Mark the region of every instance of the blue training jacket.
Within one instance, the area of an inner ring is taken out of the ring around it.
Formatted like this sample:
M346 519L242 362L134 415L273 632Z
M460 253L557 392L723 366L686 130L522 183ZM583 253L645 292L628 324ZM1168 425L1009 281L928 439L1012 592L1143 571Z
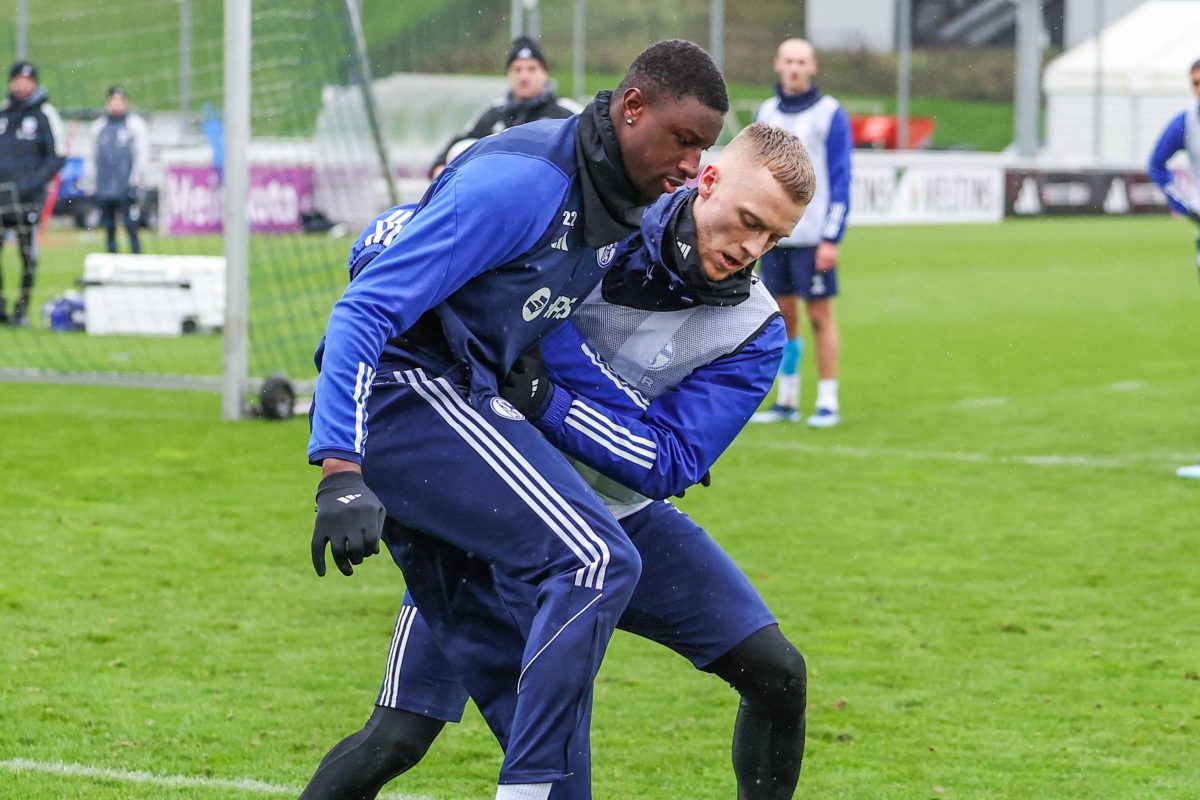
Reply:
M1174 176L1166 164L1176 152L1186 149L1186 112L1181 112L1169 122L1156 144L1149 161L1148 174L1163 191L1171 208L1178 213L1187 215L1195 212L1188 200L1175 184Z
M616 244L593 250L584 240L581 190L575 148L578 117L529 123L483 139L452 163L414 209L393 208L367 230L352 250L351 282L334 307L316 357L319 370L308 456L312 464L331 456L361 463L367 432L367 403L376 369L380 363L394 369L419 367L439 376L461 364L467 373L454 375L475 396L492 392L517 358L571 311L577 300L586 296L615 257Z
M787 336L778 313L767 315L755 333L730 351L699 365L678 383L651 398L604 359L570 320L558 326L541 341L541 352L553 389L547 412L535 424L557 448L621 484L651 498L666 498L696 483L736 437L772 387ZM667 288L673 298L687 293L682 280L662 264L663 232L674 212L691 192L678 191L662 197L644 214L641 234L632 235L619 245L611 270L670 275ZM369 224L351 249L350 266L353 275L386 248L417 209L413 204L392 208ZM628 453L586 427L567 422L571 412L602 416L613 431L623 431L628 440L646 442L638 450L649 455L631 459ZM720 314L743 314L749 308L736 306L720 310Z
M709 322L723 321L728 330L731 317L744 316L749 336L722 342L716 350L702 344L687 348L712 354L696 360L694 368L674 385L645 391L615 364L606 362L596 344L582 336L574 318L553 331L541 344L541 351L553 388L548 410L535 424L557 448L626 487L654 499L665 499L696 483L733 441L771 389L787 338L783 321L767 292L758 286L765 304L748 301L740 305L709 310ZM643 284L676 297L687 291L683 281L664 264L661 249L667 224L689 192L678 191L662 197L644 213L641 233L625 240L612 271L669 274L667 283L647 281ZM637 322L622 323L623 314L613 314L613 327ZM687 358L681 347L675 347L674 358ZM671 316L690 312L652 312Z

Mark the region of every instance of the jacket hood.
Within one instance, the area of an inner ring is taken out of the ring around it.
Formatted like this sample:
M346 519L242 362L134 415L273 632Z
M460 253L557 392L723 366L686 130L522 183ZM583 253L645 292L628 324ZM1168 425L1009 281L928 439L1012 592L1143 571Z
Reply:
M677 190L671 193L663 195L644 211L640 230L653 262L663 264L677 280L682 280L682 276L668 266L673 263L674 257L663 260L663 242L668 238L668 229L672 220L683 205L694 200L697 190L693 188Z
M701 264L692 206L697 196L697 189L685 189L663 195L644 211L640 232L624 243L625 255L619 268L612 269L606 274L602 287L604 299L619 305L657 311L677 310L698 305L725 306L738 305L750 296L753 265L719 283L708 279Z

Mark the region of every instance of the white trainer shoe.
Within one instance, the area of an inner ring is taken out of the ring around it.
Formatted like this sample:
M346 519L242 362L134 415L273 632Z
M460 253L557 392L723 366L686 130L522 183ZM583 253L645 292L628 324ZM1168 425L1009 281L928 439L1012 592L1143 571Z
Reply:
M838 412L834 410L826 408L818 408L807 420L807 426L815 428L829 428L838 425L840 421L840 417Z
M1187 478L1200 479L1200 461L1199 463L1178 468L1176 471L1176 476L1182 478Z
M788 422L795 423L801 421L801 416L798 409L782 406L777 404L768 409L756 413L748 420L752 423L769 423Z

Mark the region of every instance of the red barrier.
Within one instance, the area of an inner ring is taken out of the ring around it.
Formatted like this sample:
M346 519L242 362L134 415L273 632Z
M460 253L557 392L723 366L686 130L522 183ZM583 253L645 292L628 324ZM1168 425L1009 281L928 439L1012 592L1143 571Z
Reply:
M856 148L882 149L895 150L898 146L898 121L895 116L883 115L851 115L850 120L853 143ZM913 150L930 146L936 122L933 117L910 117L908 128L908 147Z

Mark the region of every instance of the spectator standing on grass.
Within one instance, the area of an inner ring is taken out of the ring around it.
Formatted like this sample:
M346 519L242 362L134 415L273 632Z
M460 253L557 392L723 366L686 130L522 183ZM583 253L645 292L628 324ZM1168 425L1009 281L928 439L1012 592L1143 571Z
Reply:
M522 35L513 41L506 64L510 89L507 95L486 108L461 132L448 142L435 161L430 171L430 180L435 180L449 161L451 151L459 142L481 138L515 126L542 119L562 119L578 114L581 108L571 101L559 98L555 95L548 71L546 59L535 41Z
M0 246L10 230L15 232L19 245L23 266L19 297L10 316L3 294L2 267L0 267L0 322L20 326L28 326L28 309L38 265L37 230L47 186L64 164L62 122L56 110L49 104L47 92L39 85L36 66L27 61L16 61L9 71L9 95L0 105Z
M129 111L127 92L123 86L113 86L106 91L105 114L91 126L92 149L88 159L85 181L92 190L94 201L100 213L101 223L106 231L108 252L117 253L116 225L118 213L130 240L131 253L141 253L138 235L140 216L138 205L139 193L143 187L149 154L149 140L147 124L138 114Z
M773 68L779 77L775 96L761 104L755 119L785 129L801 139L814 163L817 178L816 193L807 213L788 237L760 260L762 279L778 303L786 325L788 341L777 382L776 405L754 416L752 422L798 422L801 418L799 407L799 368L803 347L799 329L799 302L802 298L812 330L819 380L814 414L807 421L810 427L829 428L839 423L838 372L840 337L833 310L833 299L838 293L839 244L845 232L850 192L852 139L847 115L835 99L822 93L815 82L818 64L813 47L802 39L788 39L779 46Z
M1150 157L1148 173L1166 194L1169 205L1174 212L1186 216L1194 222L1200 223L1200 104L1193 103L1170 121L1160 137ZM1189 157L1190 187L1181 186L1166 163L1181 150L1186 151ZM1193 94L1200 101L1200 59L1191 64L1189 71ZM1177 469L1176 473L1179 477L1200 479L1200 462ZM1200 238L1198 238L1196 264L1200 270Z

